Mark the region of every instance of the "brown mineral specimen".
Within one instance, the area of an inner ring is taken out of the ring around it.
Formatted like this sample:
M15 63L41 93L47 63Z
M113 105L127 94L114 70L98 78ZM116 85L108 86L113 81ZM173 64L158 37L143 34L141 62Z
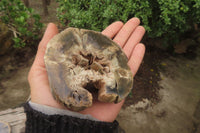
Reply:
M98 32L82 29L72 28L68 28L62 32L58 34L48 43L45 56L44 58L46 67L48 74L49 81L52 93L56 100L67 107L73 109L71 110L79 111L91 106L94 99L103 102L111 102L118 103L127 96L132 88L133 82L133 76L129 67L127 64L128 60L126 56L121 49L117 44L107 37Z

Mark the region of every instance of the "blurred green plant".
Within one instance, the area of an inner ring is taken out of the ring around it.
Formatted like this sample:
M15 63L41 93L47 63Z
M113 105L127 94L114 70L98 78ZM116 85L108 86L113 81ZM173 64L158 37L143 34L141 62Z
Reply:
M139 17L149 36L147 37L154 38L160 37L161 38L170 44L169 42L177 42L181 34L188 30L192 29L194 23L200 23L200 0L149 0L150 1L144 0L83 0L56 0L59 4L59 8L57 10L57 16L62 24L80 28L85 28L100 31L107 27L111 23L118 20L125 22L129 19L133 17Z
M0 21L1 21L7 25L8 25L9 29L10 30L12 31L14 35L13 39L14 43L14 47L18 48L19 47L23 47L30 42L35 40L39 38L38 37L39 33L43 26L43 25L40 21L40 16L37 14L35 14L32 8L27 8L21 0L0 0Z

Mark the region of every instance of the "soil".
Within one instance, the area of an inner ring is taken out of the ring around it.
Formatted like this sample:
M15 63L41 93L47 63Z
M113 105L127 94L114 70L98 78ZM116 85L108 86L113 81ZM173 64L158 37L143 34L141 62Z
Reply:
M36 50L35 48L25 47L27 48L11 49L13 50L9 50L13 52L8 52L5 54L0 56L0 61L1 59L0 66L0 81L6 80L10 78L11 76L17 72L17 70L27 67L28 65L29 60L35 56Z
M200 41L199 39L199 35L200 31L190 31L184 35L185 39L184 39L179 43L175 45L174 44L174 48L167 49L163 47L162 48L162 44L161 40L149 39L150 38L147 39L143 42L146 46L146 50L144 58L142 63L137 73L134 78L134 84L132 92L126 99L125 103L123 107L126 108L126 107L131 105L136 104L140 101L144 101L142 100L147 99L151 102L152 105L158 104L161 99L159 95L159 90L163 88L159 85L159 83L162 79L160 75L161 71L172 78L174 77L174 73L176 73L173 68L167 71L164 69L167 64L162 61L171 58L169 57L174 57L174 61L176 61L176 58L183 58L183 60L187 59L191 60L195 60L197 56L197 50L199 46Z
M139 133L180 133L178 132L185 133L199 133L200 131L200 81L200 73L199 69L200 65L200 47L196 47L196 57L191 60L192 57L189 58L183 55L185 54L179 55L169 56L169 57L161 61L161 67L159 67L159 71L161 79L158 83L161 88L157 93L160 99L158 103L154 104L147 98L142 100L135 104L130 105L122 109L118 115L117 119L123 129L128 133L136 132Z
M14 107L18 106L23 103L28 99L30 91L29 90L29 86L27 80L27 78L28 72L33 61L33 59L35 55L35 49L32 49L28 47L21 49L13 49L12 52L6 53L5 55L1 56L0 57L0 110L4 110L5 109Z
M159 95L158 97L158 92L161 88L158 83L161 80L159 71L159 67L161 64L162 59L167 58L168 53L158 48L151 46L147 44L146 47L146 52L142 63L137 73L134 78L134 84L132 92L126 99L124 106L125 107L129 106L130 105L135 104L144 99L148 99L149 100L154 104L158 103L160 99Z
M32 1L28 0L30 1L30 7L34 9L35 13L40 14L41 18L41 22L43 23L47 23L46 24L50 22L55 23L59 22L58 21L57 17L56 16L56 10L58 6L58 2L57 4L56 0L51 0L51 2L49 6L47 6L49 14L47 15L45 15L43 9L44 9L42 5L42 1L40 0L36 0Z

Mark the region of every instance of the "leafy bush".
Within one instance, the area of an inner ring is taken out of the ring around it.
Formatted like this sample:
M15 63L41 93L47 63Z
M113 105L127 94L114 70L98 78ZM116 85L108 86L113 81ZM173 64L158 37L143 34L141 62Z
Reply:
M59 3L59 7L57 10L57 15L59 19L62 24L68 24L68 22L70 26L81 28L86 28L94 30L100 31L106 27L114 21L120 20L124 22L133 17L138 17L147 31L149 37L153 38L157 37L161 37L165 39L175 40L182 33L192 28L193 23L200 23L200 0L168 0L170 1L162 0L148 0L150 1L144 0L87 0L83 1L75 0L57 0Z
M43 26L42 22L41 24L40 21L40 16L36 14L33 13L33 10L34 9L25 7L25 5L20 1L22 0L0 0L0 21L8 25L9 29L13 32L14 36L13 38L14 42L14 47L24 47L28 41L33 41L37 39L38 38L38 34Z

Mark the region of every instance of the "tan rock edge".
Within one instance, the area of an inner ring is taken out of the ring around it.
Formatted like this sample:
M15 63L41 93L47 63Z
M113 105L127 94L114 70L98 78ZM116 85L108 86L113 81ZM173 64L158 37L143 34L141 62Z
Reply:
M118 103L127 96L132 88L133 82L133 76L129 67L127 64L128 60L126 56L118 45L110 39L99 32L89 30L73 28L67 28L67 29L56 35L47 45L46 53L44 58L49 80L50 85L53 95L57 101L69 108L76 111L79 111L91 106L93 101L97 99L102 102L111 102Z

